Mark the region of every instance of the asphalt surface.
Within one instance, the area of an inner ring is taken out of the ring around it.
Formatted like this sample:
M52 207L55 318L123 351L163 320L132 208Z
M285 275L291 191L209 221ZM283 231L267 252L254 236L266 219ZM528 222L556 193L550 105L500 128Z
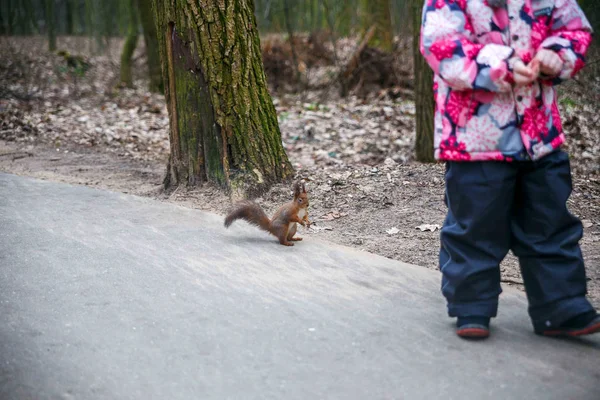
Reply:
M492 337L484 342L466 342L456 337L439 290L439 273L309 238L290 248L279 245L275 239L241 222L225 231L219 216L137 197L0 174L0 399L456 399L600 399L600 337L569 341L536 337L526 314L526 299L521 293L507 289L502 296L499 317L494 320Z

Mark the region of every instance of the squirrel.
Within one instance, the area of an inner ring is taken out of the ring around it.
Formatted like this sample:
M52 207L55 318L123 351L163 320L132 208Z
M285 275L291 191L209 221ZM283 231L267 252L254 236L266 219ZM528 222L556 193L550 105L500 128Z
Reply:
M227 229L236 219L242 219L277 237L281 245L290 246L294 246L293 241L302 241L301 237L294 237L296 233L298 223L309 228L311 224L308 218L308 210L309 202L308 197L304 183L297 182L294 186L294 199L280 207L270 220L258 204L250 201L242 201L226 216L224 224Z

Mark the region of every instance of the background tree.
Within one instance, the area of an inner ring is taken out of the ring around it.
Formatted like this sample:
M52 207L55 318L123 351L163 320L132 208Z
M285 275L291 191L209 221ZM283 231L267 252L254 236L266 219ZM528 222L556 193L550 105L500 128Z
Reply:
M56 49L56 42L55 19L55 0L45 0L45 10L46 28L48 36L49 50L54 52Z
M122 84L128 87L133 87L132 66L132 57L136 47L138 38L138 22L136 6L134 5L135 0L125 0L129 6L127 12L129 16L129 31L126 38L121 55L120 76L121 85Z
M416 137L415 150L417 160L423 162L434 162L433 148L434 142L434 113L435 107L433 93L433 72L426 62L420 51L420 34L423 4L423 0L413 0L412 8L413 14L413 47L414 69L414 84L416 116Z
M10 35L14 34L14 20L13 16L14 6L15 0L6 0L4 5L2 14L3 28L3 33ZM4 4L0 3L0 7Z
M5 22L5 14L4 16L5 10L4 11L3 7L0 7L0 35L6 35L7 33Z
M142 25L146 51L147 62L150 80L149 83L149 90L152 92L164 93L164 88L160 60L158 39L157 36L156 26L152 9L152 0L136 0L138 10Z
M66 14L65 18L66 28L65 33L68 35L73 35L74 33L74 4L73 0L65 0L64 3Z
M165 92L170 118L170 154L165 186L184 184L194 185L208 180L237 191L253 191L290 177L293 171L283 147L275 109L268 91L262 61L259 38L252 0L241 0L227 3L217 0L154 0L154 6L165 87Z

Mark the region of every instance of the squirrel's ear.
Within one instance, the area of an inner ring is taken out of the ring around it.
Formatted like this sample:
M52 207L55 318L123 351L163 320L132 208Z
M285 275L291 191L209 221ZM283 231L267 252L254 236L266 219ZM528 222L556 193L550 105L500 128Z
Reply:
M306 193L306 190L305 185L306 184L302 183L302 189L303 193Z
M300 183L298 182L297 181L294 185L294 197L298 197L301 193Z

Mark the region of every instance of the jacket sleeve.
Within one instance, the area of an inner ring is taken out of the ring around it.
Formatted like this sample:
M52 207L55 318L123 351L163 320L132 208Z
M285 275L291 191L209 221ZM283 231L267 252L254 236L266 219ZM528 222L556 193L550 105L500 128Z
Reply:
M506 92L511 90L512 77L512 70L509 61L514 54L514 50L508 46L497 44L480 45L476 43L471 22L465 11L466 1L454 0L426 0L423 10L421 32L420 49L427 62L433 70L447 85L456 90L463 90L476 89L491 92Z
M558 76L549 79L554 84L559 84L564 81L574 77L576 73L584 67L585 63L585 56L592 39L592 28L576 0L556 0L555 7L552 11L550 26L550 36L546 37L541 44L538 49L548 49L557 53L563 61L563 67Z

